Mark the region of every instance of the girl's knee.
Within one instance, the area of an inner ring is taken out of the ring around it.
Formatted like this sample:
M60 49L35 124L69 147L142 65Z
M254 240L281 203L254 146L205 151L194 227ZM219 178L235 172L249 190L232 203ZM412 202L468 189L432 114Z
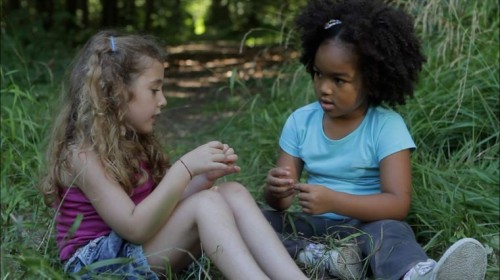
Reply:
M410 232L412 232L412 230L410 226L405 222L397 220L383 220L383 223L382 223L384 230L397 233Z
M409 238L414 236L413 231L409 225L405 222L397 220L392 220L388 219L386 220L382 220L368 223L362 226L361 230L368 234L372 236L381 238L385 236L397 236L402 237Z
M219 192L210 190L205 190L197 193L192 196L198 201L194 202L201 207L216 204L226 203L223 197Z
M251 196L247 189L244 186L237 182L228 182L221 184L214 189L219 192L224 196L232 196L230 197L239 196Z
M381 220L367 223L362 227L369 228L383 229L394 228L403 228L407 226L407 224L405 222L396 220L388 219L383 219L385 220Z

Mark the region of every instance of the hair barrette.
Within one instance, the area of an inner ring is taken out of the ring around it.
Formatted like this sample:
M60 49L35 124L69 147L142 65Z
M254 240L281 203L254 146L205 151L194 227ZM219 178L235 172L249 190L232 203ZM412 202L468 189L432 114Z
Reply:
M110 36L110 41L111 49L114 53L116 50L114 37L112 36Z
M336 19L332 19L328 21L324 26L324 28L325 30L330 28L336 25L338 25L342 23L342 21Z

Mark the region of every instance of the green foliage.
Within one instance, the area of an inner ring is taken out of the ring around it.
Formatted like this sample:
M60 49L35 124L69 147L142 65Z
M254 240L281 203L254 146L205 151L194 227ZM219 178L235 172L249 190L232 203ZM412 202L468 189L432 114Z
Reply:
M431 257L437 258L453 241L466 236L476 237L490 249L487 279L498 279L499 235L500 230L499 221L499 109L499 30L498 3L494 1L402 1L397 1L414 14L428 60L420 80L415 98L399 110L407 122L418 147L413 156L414 196L409 222L414 227L418 239ZM9 22L7 29L2 22L1 66L0 70L1 86L1 134L0 201L2 226L0 271L2 279L64 279L57 257L53 226L53 211L43 205L42 198L35 189L41 169L44 165L43 155L45 137L54 114L55 96L60 90L59 84L69 60L67 56L74 53L72 40L62 40L56 35L37 32L39 27L20 24L32 18L18 14L18 21ZM282 66L278 78L253 84L239 80L235 74L227 83L232 93L226 103L215 103L207 113L225 110L232 112L217 124L185 139L187 149L201 139L220 139L233 145L240 158L241 173L230 176L229 180L239 180L250 189L258 202L262 202L261 189L268 169L274 165L281 129L287 117L293 110L314 100L310 79L302 67L295 63ZM208 279L210 274L215 279L220 275L207 258L203 258L185 274L186 279ZM179 149L173 153L187 151Z
M37 48L39 43L63 46L67 47L68 43L75 44L80 44L97 31L104 28L111 28L133 32L143 32L154 35L167 41L170 45L182 43L189 40L212 39L222 39L241 40L245 33L255 29L261 29L266 32L252 32L252 40L263 40L267 42L276 42L285 21L305 0L289 0L284 3L280 1L254 0L174 0L139 1L119 0L93 0L71 1L56 0L46 1L28 1L6 0L2 8L1 27L11 33L24 38L23 44ZM45 40L36 40L43 36ZM53 50L51 47L43 50ZM47 41L47 36L52 38Z
M43 166L40 143L43 143L43 135L47 125L46 118L41 116L49 110L48 104L39 103L30 90L23 90L14 83L8 83L1 91L1 160L2 164L1 171L1 193L0 200L1 204L2 234L2 275L8 274L14 277L22 271L24 276L30 270L40 270L51 275L46 268L50 268L49 263L54 263L55 259L51 257L46 260L40 259L39 252L32 252L37 248L48 256L55 251L48 247L49 242L52 249L55 245L47 228L50 223L51 215L42 203L41 197L36 190L36 186L40 167ZM24 266L27 270L19 269ZM1 76L3 81L5 76Z
M1 262L2 280L6 277L17 279L36 275L46 279L61 279L60 273L51 268L57 263L55 242L52 233L52 211L43 205L42 197L36 189L41 168L44 164L42 156L45 136L52 117L47 113L54 102L54 92L58 91L58 87L54 81L54 73L61 73L65 57L58 57L60 61L50 62L51 58L44 57L33 50L19 48L20 43L14 38L2 33L2 64L0 70L0 75L2 87L0 92L1 104L1 139L0 143L2 151L0 155L2 164L0 173L1 193L0 197L2 228L2 257Z

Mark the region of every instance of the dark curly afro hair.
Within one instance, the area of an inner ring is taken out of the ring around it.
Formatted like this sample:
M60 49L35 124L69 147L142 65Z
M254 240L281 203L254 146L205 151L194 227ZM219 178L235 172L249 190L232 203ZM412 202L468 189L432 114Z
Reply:
M313 66L316 52L320 44L327 40L338 40L354 46L359 57L360 68L362 72L364 88L368 95L368 101L370 105L378 105L385 103L390 106L406 104L405 96L413 97L414 86L418 79L418 75L426 59L421 52L420 42L415 33L413 18L401 9L390 5L386 1L380 0L310 0L298 16L295 23L300 32L302 51L300 61L305 65L308 72L313 76ZM324 29L325 23L333 19L343 22L328 29Z

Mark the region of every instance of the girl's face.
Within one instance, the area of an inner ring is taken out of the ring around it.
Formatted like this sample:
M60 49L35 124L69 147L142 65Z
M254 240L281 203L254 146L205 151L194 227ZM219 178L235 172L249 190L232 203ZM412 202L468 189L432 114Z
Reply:
M358 65L358 57L351 46L337 40L327 40L320 45L316 53L313 67L314 83L314 87L318 100L326 115L332 118L340 118L349 119L364 115L366 107L366 96L362 92L362 77Z
M130 86L130 89L132 93L132 98L128 103L128 110L125 116L126 121L135 129L137 133L144 134L151 133L153 130L153 125L157 116L160 115L161 107L165 106L167 102L162 90L164 78L164 68L162 63L156 60L145 58L150 60L149 65L140 76L135 79Z

